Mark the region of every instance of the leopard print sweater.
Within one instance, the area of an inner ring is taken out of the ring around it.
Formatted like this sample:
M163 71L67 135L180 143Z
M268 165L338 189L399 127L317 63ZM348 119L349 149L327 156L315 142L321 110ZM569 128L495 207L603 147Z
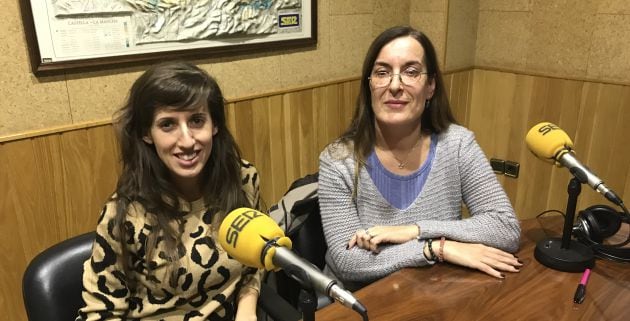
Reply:
M140 206L131 206L125 223L133 229L133 240L126 242L127 249L134 262L133 269L137 283L137 290L132 292L127 287L123 270L117 259L121 252L120 244L112 238L112 229L116 210L115 202L111 201L106 204L99 220L92 256L84 264L83 284L84 288L82 295L86 305L79 310L79 320L162 320L166 321L183 320L233 320L236 310L235 301L240 289L247 287L259 290L262 271L246 267L235 260L230 258L215 240L211 228L213 215L201 199L190 203L182 201L182 210L187 213L183 218L182 243L186 251L179 261L176 284L167 281L171 272L168 263L160 249L159 241L153 258L147 262L145 255L145 241L151 230L151 225L147 224L150 217ZM243 188L254 207L259 208L259 185L257 171L251 164L243 161L242 170ZM152 266L152 273L148 273L148 265Z

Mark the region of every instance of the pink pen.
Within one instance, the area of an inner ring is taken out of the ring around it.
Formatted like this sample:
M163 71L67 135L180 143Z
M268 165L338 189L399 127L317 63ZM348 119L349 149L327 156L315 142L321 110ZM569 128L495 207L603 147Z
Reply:
M583 274L580 282L576 290L574 297L574 303L580 304L584 301L586 292L586 285L588 281L590 275L591 269L587 268L586 267Z

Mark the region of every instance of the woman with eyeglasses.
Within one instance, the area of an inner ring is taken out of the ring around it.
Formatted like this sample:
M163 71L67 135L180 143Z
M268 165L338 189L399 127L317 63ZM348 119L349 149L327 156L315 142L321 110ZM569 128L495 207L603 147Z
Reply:
M394 27L383 32L373 41L364 60L360 89L352 121L348 129L320 154L319 197L323 227L328 249L326 256L327 270L338 278L348 289L354 290L402 268L432 265L437 262L447 262L479 270L496 278L505 278L504 272L518 272L522 264L513 254L519 247L520 227L509 199L496 178L486 157L476 141L472 132L457 124L452 114L433 46L426 35L409 27ZM468 208L470 218L462 218L462 203Z

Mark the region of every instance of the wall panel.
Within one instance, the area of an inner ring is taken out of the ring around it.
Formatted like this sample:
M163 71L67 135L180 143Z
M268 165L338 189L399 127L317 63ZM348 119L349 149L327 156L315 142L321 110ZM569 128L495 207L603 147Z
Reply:
M474 86L468 125L476 133L477 139L489 158L493 157L520 162L520 175L518 179L499 176L520 218L530 218L550 208L565 211L567 196L566 189L571 176L568 170L550 165L534 157L528 150L524 142L527 131L536 124L543 121L550 121L560 126L573 140L578 158L595 172L622 197L628 200L628 179L630 168L630 154L624 143L630 133L627 112L630 105L630 86L517 74L484 70L475 70ZM593 204L608 204L606 200L587 186L583 186L578 204L578 210Z
M469 110L470 110L474 76L473 71L464 71L446 75L444 77L445 86L447 89L447 95L449 99L454 116L458 123L467 126L469 122Z
M582 161L587 164L612 188L621 196L625 194L624 200L630 202L629 192L626 186L630 169L630 150L627 146L630 135L630 87L626 86L589 83L584 84L583 97L583 108L584 112L580 113L578 132L576 132L576 143L580 143L579 148L584 150ZM590 190L586 199L588 203L601 203L601 197Z
M4 312L0 316L0 320L25 320L24 312L20 294L21 288L21 277L27 263L34 255L36 251L29 248L32 244L22 244L20 240L32 237L37 232L32 225L26 226L26 222L30 223L31 219L25 219L23 211L23 203L28 201L21 201L18 196L19 185L30 183L25 177L16 182L16 175L10 171L15 170L9 166L9 155L13 158L28 154L29 142L20 144L16 143L10 148L0 144L0 201L0 310ZM40 242L38 238L33 237L33 243ZM20 150L26 151L19 154ZM57 240L62 239L57 235Z

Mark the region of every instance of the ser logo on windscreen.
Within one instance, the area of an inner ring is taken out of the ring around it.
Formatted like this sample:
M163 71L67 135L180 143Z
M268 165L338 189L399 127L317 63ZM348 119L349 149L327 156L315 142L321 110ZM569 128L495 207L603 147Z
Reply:
M242 213L237 216L230 225L228 230L226 234L226 242L236 248L239 234L252 220L260 216L263 216L263 214L259 212L253 210L249 210Z
M549 123L539 128L538 130L543 136L552 131L555 130L559 129L559 127L553 124Z

